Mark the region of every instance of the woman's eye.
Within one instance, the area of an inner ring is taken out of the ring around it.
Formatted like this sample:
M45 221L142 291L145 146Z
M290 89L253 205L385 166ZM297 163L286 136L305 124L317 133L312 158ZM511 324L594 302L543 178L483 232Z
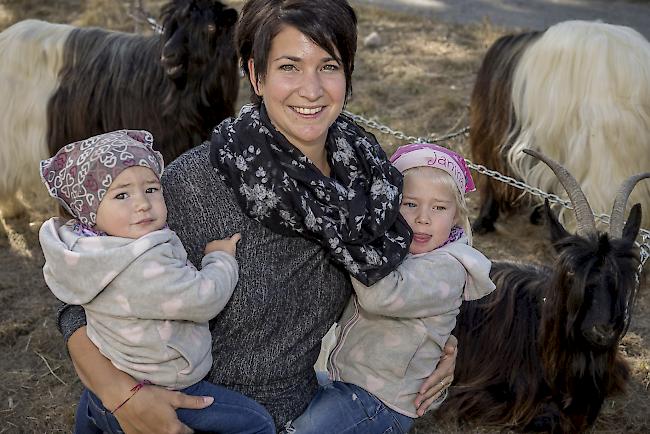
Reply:
M294 65L290 64L284 64L286 65L282 65L278 68L284 71L292 71L296 69Z
M340 68L338 64L327 64L325 65L324 65L323 69L327 71L338 71Z
M127 197L127 193L119 193L113 198L120 200L126 199Z

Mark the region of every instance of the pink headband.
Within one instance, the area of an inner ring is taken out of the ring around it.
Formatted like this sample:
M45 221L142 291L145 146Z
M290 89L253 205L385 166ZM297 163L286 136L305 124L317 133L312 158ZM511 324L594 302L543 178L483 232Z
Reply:
M475 191L476 188L468 168L463 157L456 153L443 147L434 144L420 143L415 143L399 147L390 159L391 163L402 173L408 169L416 167L431 167L440 169L450 174L456 183L461 193Z
M52 158L40 162L41 177L51 196L57 199L66 210L84 224L92 228L96 223L96 213L100 203L114 179L124 170L133 166L141 166L149 168L160 178L164 165L162 155L153 149L153 137L150 132L142 130L119 130L95 136L63 146Z

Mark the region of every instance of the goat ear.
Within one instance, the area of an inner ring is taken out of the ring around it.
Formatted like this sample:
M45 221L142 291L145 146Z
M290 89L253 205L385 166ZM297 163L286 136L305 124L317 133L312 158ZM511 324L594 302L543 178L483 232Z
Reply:
M640 203L638 203L633 206L623 229L622 238L628 241L633 242L636 238L638 234L640 227L642 216L642 211Z
M232 8L227 8L222 11L220 18L220 23L228 27L232 26L237 22L238 18L238 11Z
M545 199L544 207L547 219L549 225L551 241L554 242L558 240L566 237L570 235L562 225L557 218L551 209L548 199Z

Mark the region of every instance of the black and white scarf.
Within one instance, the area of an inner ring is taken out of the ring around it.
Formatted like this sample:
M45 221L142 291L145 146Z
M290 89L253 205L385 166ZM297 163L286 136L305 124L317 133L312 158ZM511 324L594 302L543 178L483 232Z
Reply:
M399 213L401 199L402 175L390 163L374 136L361 128L344 115L339 116L329 129L325 147L332 172L331 177L323 175L305 155L295 147L272 125L264 106L244 105L237 118L225 119L212 133L210 159L220 176L233 190L241 207L247 215L276 233L292 236L298 235L319 241L328 251L334 261L343 265L350 274L366 285L370 286L394 270L407 254L412 235L410 228Z

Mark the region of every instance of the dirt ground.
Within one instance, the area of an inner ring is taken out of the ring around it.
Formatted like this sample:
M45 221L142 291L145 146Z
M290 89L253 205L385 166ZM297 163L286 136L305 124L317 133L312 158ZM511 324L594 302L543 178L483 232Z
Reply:
M382 43L378 48L369 49L360 44L354 82L354 95L347 108L351 111L416 136L439 135L454 131L467 124L467 107L475 73L481 58L489 44L508 30L485 21L466 24L448 24L432 18L420 18L355 3L360 21L360 40L375 30L381 35ZM41 433L70 432L81 385L75 374L55 325L56 301L47 288L42 277L43 258L38 244L37 233L40 225L47 216L48 204L34 204L30 217L0 220L0 433ZM621 343L621 348L632 368L633 375L627 393L623 396L607 401L592 433L649 433L650 428L650 298L647 267L629 331ZM28 17L131 31L135 26L128 14L130 3L101 0L62 0L55 2L36 0L0 0L0 30L17 21ZM531 225L523 212L500 220L497 232L475 237L475 245L492 259L515 258L526 261L551 262L553 257L544 227ZM501 431L482 427L462 428L438 424L434 413L418 421L412 433L472 432L495 433ZM392 135L377 133L378 138L389 153L405 142ZM144 5L156 16L161 0L145 0ZM445 144L452 148L466 150L465 138L460 138ZM242 80L240 104L246 101L248 93L247 84Z
M450 0L355 0L361 3L413 14L431 17L448 23L466 24L488 19L494 24L514 28L541 30L557 22L576 19L585 20L601 20L608 23L629 26L634 28L646 36L650 38L650 0L644 0Z

